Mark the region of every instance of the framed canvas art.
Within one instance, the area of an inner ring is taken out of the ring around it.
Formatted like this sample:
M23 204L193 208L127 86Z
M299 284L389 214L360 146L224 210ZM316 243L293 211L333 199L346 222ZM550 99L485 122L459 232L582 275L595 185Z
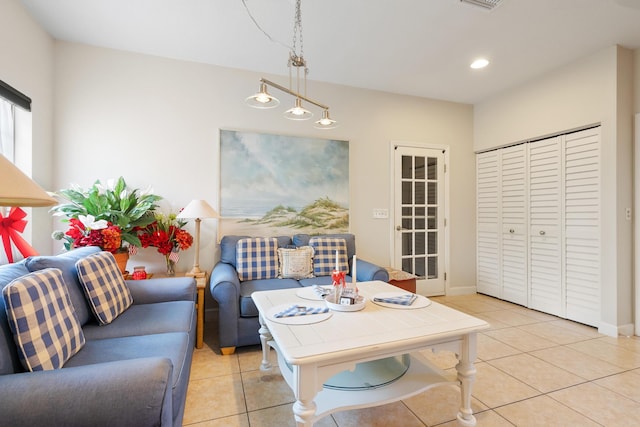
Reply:
M299 233L316 234L349 232L349 150L347 141L300 137L230 130L220 130L220 202L222 235L229 234L260 236L290 235Z

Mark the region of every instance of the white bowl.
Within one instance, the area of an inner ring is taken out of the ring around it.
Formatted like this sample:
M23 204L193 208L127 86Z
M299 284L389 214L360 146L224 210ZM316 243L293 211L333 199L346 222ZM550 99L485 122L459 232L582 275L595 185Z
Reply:
M334 311L351 312L358 311L364 309L366 305L366 299L362 296L358 296L357 301L355 304L348 305L340 304L330 301L335 295L331 294L325 297L325 302L328 308Z

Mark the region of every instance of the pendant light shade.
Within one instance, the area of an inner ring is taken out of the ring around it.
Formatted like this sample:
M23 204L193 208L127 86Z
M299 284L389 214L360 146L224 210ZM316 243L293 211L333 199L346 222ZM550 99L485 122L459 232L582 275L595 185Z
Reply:
M313 115L310 111L302 107L302 103L300 98L296 98L294 107L288 110L284 113L284 117L291 120L306 120L310 119Z
M255 94L248 97L245 101L250 107L261 109L265 109L277 107L280 103L278 99L271 95L267 91L267 85L261 82L259 91Z
M329 117L329 113L328 109L324 109L326 110L323 110L323 114L322 119L316 121L314 127L318 129L332 129L336 127L337 127L337 122Z

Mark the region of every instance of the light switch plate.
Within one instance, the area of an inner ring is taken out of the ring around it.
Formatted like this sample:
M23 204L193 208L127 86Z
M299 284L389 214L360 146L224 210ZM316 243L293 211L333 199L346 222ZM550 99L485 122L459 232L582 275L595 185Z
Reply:
M373 209L373 218L380 219L384 219L388 218L388 209Z

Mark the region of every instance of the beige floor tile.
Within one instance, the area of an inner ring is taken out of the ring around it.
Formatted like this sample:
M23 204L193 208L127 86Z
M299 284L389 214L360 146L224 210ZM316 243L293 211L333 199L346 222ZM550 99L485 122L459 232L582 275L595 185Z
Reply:
M477 374L473 389L472 395L489 408L493 408L524 399L536 396L540 394L540 392L509 375L499 370L485 362L476 363Z
M608 343L612 345L616 345L622 348L639 353L640 353L640 337L636 336L630 337L622 337L624 336L615 337L601 336L600 340Z
M531 317L526 316L511 310L501 310L497 311L485 312L481 314L487 318L490 323L493 320L512 326L526 325L527 324L537 323L537 321Z
M538 427L542 426L567 427L573 427L578 426L583 427L596 426L600 425L577 412L546 396L540 396L511 404L495 409L495 411L507 420L519 427Z
M486 332L478 334L477 353L478 359L485 361L521 353L521 351L487 335Z
M223 356L217 354L209 348L203 348L195 351L194 352L192 363L190 380L194 380L224 375L228 375L240 372L237 355Z
M291 403L295 401L294 395L277 368L269 372L253 371L243 372L241 375L248 411L253 411L269 407Z
M622 395L639 403L640 403L640 370L636 370L634 371L629 371L607 377L594 381L597 384Z
M239 374L226 375L190 381L188 387L183 424L189 424L245 413L247 411L242 386L241 378Z
M570 329L558 327L549 322L543 322L527 325L518 326L520 329L558 344L566 344L592 339L582 334L575 332Z
M640 367L640 353L639 353L622 348L616 345L612 345L600 339L594 339L567 345L569 347L581 352L588 354L596 358L607 362L625 369L634 369Z
M241 372L259 370L262 360L262 351L260 346L249 346L251 347L242 348L237 351L237 355ZM278 372L278 363L276 351L271 350L269 354L269 360L275 372Z
M637 421L636 415L640 412L640 404L624 397L619 394L593 383L587 383L566 389L554 392L548 395L550 397L571 408L589 418L605 426L631 425Z
M585 382L583 378L527 354L519 354L521 355L512 356L490 361L488 363L512 376L526 384L544 393L564 388Z
M514 312L525 316L535 320L537 322L547 322L556 320L560 319L558 317L553 315L527 308L523 306L517 306L509 309Z
M296 424L291 404L286 405L281 405L250 412L248 414L251 427L296 427ZM330 415L315 422L313 427L336 427L336 423Z
M192 424L184 424L185 426L194 427L250 427L249 420L247 414L243 412L243 414L220 418Z
M417 416L425 423L430 426L450 421L455 419L460 407L460 391L459 387L452 385L446 385L431 389L410 398L403 400L404 404ZM472 410L475 414L488 408L476 399L472 397Z
M424 350L420 351L421 355L428 359L432 363L440 369L445 370L455 368L458 362L458 360L454 352L446 351L442 351L435 353L430 350Z
M387 427L392 426L415 427L423 427L424 425L401 401L384 405L368 408L337 412L332 415L334 419L339 427Z
M484 332L486 335L495 339L521 351L527 352L556 346L558 344L525 331L518 327L509 328Z
M559 319L554 321L549 322L551 326L556 327L564 328L586 336L586 337L597 338L604 336L598 332L597 328L589 326L568 320L564 319Z
M486 410L488 411L481 412L474 415L477 423L475 427L513 427L514 425L492 410ZM456 420L441 424L437 427L459 427L459 422Z
M565 346L559 346L551 348L537 351L530 353L534 356L546 361L547 362L588 380L592 380L619 373L624 370L621 368L586 354Z
M490 326L489 329L484 330L486 331L495 330L512 327L512 326L506 323L500 321L491 316L491 318L486 316L485 313L476 313L472 315L487 322Z

